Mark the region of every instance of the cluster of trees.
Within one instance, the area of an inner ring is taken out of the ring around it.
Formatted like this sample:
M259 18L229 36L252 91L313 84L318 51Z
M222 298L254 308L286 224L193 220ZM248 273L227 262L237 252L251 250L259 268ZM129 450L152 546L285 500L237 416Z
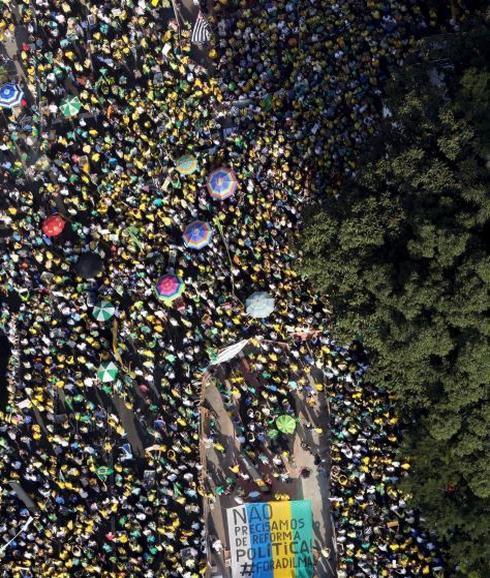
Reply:
M469 31L437 37L420 43L417 61L401 72L387 86L384 121L374 142L370 143L357 174L338 195L327 194L323 204L306 217L301 246L303 272L329 299L334 311L334 329L340 340L361 340L370 356L369 379L394 394L404 415L408 417L405 453L411 456L413 467L405 485L422 513L429 528L437 532L458 575L479 578L490 577L490 466L489 451L490 411L489 398L490 362L490 30L483 24Z

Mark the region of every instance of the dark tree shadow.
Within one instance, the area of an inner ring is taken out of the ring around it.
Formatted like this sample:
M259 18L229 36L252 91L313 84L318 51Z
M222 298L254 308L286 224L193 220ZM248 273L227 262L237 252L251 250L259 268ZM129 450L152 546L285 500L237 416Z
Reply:
M0 332L0 411L4 412L8 403L7 375L7 371L9 360L11 353L11 347L8 338L4 333Z

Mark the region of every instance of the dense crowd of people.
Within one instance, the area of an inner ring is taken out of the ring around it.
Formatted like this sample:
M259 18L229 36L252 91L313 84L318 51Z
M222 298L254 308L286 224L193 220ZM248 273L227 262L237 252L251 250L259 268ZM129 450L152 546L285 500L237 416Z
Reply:
M278 414L296 416L291 389L312 387L305 376L315 368L326 372L332 413L332 505L337 529L339 576L435 575L442 567L430 538L417 530L416 514L409 510L396 484L409 465L397 459L398 423L385 396L362 383L362 355L336 346L328 335L327 313L295 270L295 233L303 204L325 178L334 191L344 173L355 170L355 148L377 127L376 99L388 64L400 64L414 34L431 24L418 2L341 1L327 4L303 0L217 3L210 17L217 41L208 56L216 64L213 70L191 59L190 26L178 26L160 0L127 0L96 2L38 0L18 4L15 13L3 10L0 31L3 41L14 40L21 28L26 36L17 53L26 75L18 80L26 96L17 108L3 108L1 139L1 321L13 347L9 369L9 398L0 423L0 575L5 577L64 576L143 576L196 577L206 569L206 546L201 499L204 494L199 457L199 406L202 373L220 349L243 338L265 338L252 368L267 385L255 392L235 375L241 414L235 426L250 459L271 460L264 447L288 452L282 437L270 434ZM212 198L206 185L208 175L219 165L233 170L239 184L236 194L222 201ZM255 290L266 290L275 298L275 310L264 320L248 316L244 304L247 296ZM182 240L185 227L196 219L210 224L215 232L207 246L194 251ZM182 296L162 301L154 288L164 273L175 274L184 286ZM180 156L191 155L198 165L190 175L178 169ZM289 342L292 359L288 366L274 342ZM115 311L100 321L93 313L104 301ZM47 235L46 219L56 216L60 231ZM280 459L270 471L288 477ZM291 337L298 328L307 328L306 338Z

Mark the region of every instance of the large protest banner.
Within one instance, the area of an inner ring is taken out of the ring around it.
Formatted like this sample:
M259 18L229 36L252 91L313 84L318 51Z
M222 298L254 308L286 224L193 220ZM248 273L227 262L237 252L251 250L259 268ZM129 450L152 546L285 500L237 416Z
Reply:
M299 501L284 501L260 503L251 503L228 509L227 516L231 555L232 578L312 578L314 571L312 552L312 544L313 540L311 502L307 500Z

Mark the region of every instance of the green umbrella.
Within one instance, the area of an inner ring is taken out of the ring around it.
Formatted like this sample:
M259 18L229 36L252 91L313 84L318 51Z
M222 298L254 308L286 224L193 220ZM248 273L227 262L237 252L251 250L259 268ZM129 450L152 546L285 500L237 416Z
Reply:
M193 155L187 154L182 156L176 160L176 167L179 173L186 175L191 174L197 170L198 166L197 160Z
M101 363L97 371L97 376L100 381L104 383L111 382L115 380L118 374L118 368L113 361L106 361Z
M113 316L115 312L115 308L110 302L102 300L95 305L93 309L92 314L96 321L102 321L104 322L108 320Z
M79 112L82 106L80 101L77 96L66 97L59 107L63 115L68 118L71 117L76 116Z
M294 418L286 414L284 414L279 416L276 420L276 425L277 429L283 433L289 434L293 434L296 428L296 422Z
M97 476L103 481L107 481L105 480L113 473L113 469L107 466L100 466L96 471Z

